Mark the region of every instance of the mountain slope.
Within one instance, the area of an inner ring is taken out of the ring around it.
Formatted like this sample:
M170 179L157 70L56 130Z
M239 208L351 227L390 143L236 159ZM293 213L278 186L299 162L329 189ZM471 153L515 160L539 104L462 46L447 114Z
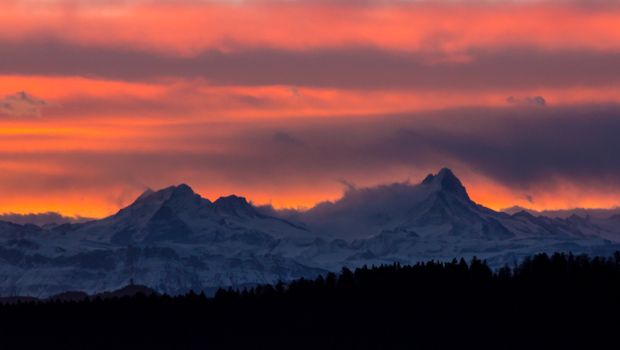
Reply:
M147 190L130 205L110 217L79 224L65 224L49 229L34 226L0 222L0 296L21 295L45 297L71 290L80 290L91 294L120 288L128 284L132 267L136 283L147 285L161 293L183 293L190 289L213 291L220 286L244 286L259 283L273 283L301 277L311 278L347 267L397 262L412 263L422 260L451 260L456 257L487 259L490 265L499 266L531 253L560 251L609 255L620 248L620 230L617 218L604 219L584 218L575 215L565 219L538 218L524 211L511 215L496 212L473 202L459 179L448 168L427 176L420 184L400 183L360 189L350 188L339 201L321 203L306 212L277 211L254 207L241 196L222 197L213 202L198 195L187 185L172 186L158 191Z

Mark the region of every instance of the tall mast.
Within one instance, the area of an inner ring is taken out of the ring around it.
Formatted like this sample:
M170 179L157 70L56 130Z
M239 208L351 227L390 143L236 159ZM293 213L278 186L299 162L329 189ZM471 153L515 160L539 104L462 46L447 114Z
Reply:
M134 274L133 265L133 255L131 258L130 278L130 285L132 286L134 285L133 272Z
M130 244L127 248L127 254L129 255L130 259L130 285L132 286L134 285L134 281L133 276L134 275L133 260L132 247Z

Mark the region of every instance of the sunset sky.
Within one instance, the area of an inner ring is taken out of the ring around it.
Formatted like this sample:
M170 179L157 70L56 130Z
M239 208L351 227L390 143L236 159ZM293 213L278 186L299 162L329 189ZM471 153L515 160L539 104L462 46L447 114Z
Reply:
M539 1L291 0L287 1L115 0L0 0L0 214L54 212L67 216L104 217L131 203L146 188L159 189L184 182L210 200L235 193L257 204L271 203L275 207L310 207L320 201L338 199L349 185L363 187L395 182L417 182L447 166L460 178L474 201L497 210L515 205L533 209L610 208L620 204L620 1Z

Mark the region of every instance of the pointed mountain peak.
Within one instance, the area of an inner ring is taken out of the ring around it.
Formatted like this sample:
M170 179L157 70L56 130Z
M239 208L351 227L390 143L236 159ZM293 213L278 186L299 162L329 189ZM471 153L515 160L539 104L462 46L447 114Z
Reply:
M589 221L589 215L585 218L574 213L566 219L568 221L576 223L584 223Z
M426 178L422 181L422 184L426 185L430 184L433 180L435 176L432 174L428 174Z
M514 217L523 217L529 219L535 219L535 217L533 214L526 210L522 210L512 215Z
M203 198L198 194L194 192L192 188L185 184L181 184L171 188L168 196L163 204L172 207L177 212L179 212L193 208L196 209L203 206L212 204L208 199Z
M177 186L173 186L173 188L170 197L190 196L195 194L195 193L191 187L185 184L181 184Z
M454 194L469 201L470 199L467 193L465 188L460 181L454 174L451 170L447 168L442 168L438 174L434 175L430 174L426 177L422 183L424 185L428 185L435 184L439 185L442 191Z
M177 198L191 196L195 194L193 190L186 184L182 184L177 186L172 186L159 190L155 192L149 188L136 199L132 205L140 204L153 203L158 203L160 204L172 198Z
M149 203L153 203L162 202L168 197L170 192L169 188L156 191L154 191L149 188L141 194L132 204L131 206L141 205Z
M455 180L460 182L458 179L451 170L447 168L442 168L436 175L430 174L423 180L422 184L429 184L435 182L440 182L444 180L444 178L448 180L449 181L453 181Z
M447 168L442 168L438 174L437 173L436 177L443 179L455 180L460 182L456 176L454 174L451 169Z
M213 203L213 207L217 212L230 214L238 216L249 216L251 217L257 214L254 209L247 201L244 197L240 197L235 195L231 195L227 197L221 197L214 202Z
M225 205L244 205L242 206L248 205L249 207L249 204L246 199L245 197L242 197L234 195L232 195L225 197L221 197L214 202L214 204Z
M151 188L147 188L136 200L136 202L146 198L155 193Z
M129 217L134 215L138 218L150 217L159 209L163 206L168 206L177 213L187 210L198 208L212 204L209 200L203 198L197 194L187 184L181 184L177 186L172 186L156 191L149 189L142 193L130 206L120 209L114 217Z

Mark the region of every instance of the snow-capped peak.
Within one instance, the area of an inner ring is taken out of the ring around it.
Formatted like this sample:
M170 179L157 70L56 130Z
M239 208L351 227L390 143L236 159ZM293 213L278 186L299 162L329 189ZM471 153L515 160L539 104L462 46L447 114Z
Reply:
M191 196L195 194L193 190L187 184L181 184L177 186L172 186L156 191L149 189L137 198L134 204L141 203L162 203L173 198L175 198L187 196Z
M181 184L173 188L172 193L171 192L171 197L176 197L191 196L195 194L195 193L191 187L185 184Z
M447 168L442 168L438 174L434 175L430 174L423 180L422 185L427 185L431 186L433 185L438 186L439 189L445 192L451 193L470 202L470 199L465 188L460 181L454 174L451 170Z
M164 205L170 206L170 207L179 212L187 210L191 208L198 209L196 208L207 206L211 204L209 200L201 197L200 195L195 193L187 184L182 184L172 188L170 194L164 203Z
M240 197L235 195L231 195L227 197L221 197L214 202L213 203L213 207L215 212L228 214L238 216L247 216L252 217L257 215L257 213L251 205L247 201L244 197Z
M535 217L524 211L511 216L472 203L460 181L449 169L442 169L438 174L428 176L419 186L407 182L382 185L371 188L349 188L340 200L322 203L307 211L295 212L293 216L276 218L258 213L245 198L236 196L221 197L213 203L197 194L187 185L172 186L158 191L146 190L132 205L121 210L114 216L81 224L64 224L51 230L34 226L0 222L0 295L25 295L46 296L79 289L89 293L120 288L128 282L133 270L139 283L156 287L159 292L171 294L223 286L274 282L300 276L312 277L347 266L353 268L364 264L407 263L434 259L446 261L460 255L467 259L474 255L487 260L490 266L502 266L535 251L593 252L604 255L620 250L619 215L607 219L592 219L573 216L566 219L552 219L542 216Z
M148 197L154 193L156 192L151 189L152 188L147 188L134 202L140 201Z

